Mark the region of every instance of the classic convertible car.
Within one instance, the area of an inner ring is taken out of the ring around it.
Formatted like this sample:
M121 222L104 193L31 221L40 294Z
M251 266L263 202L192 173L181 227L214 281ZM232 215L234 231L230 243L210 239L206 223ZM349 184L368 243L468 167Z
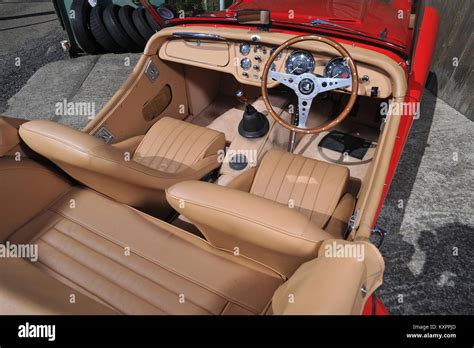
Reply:
M238 1L224 10L198 17L176 19L152 36L131 75L96 117L81 131L50 121L0 117L0 237L3 253L0 262L0 314L342 314L383 313L384 309L372 294L383 283L384 261L378 248L385 233L375 224L415 114L404 106L420 102L439 25L436 10L408 0L378 1ZM19 254L37 250L34 258Z

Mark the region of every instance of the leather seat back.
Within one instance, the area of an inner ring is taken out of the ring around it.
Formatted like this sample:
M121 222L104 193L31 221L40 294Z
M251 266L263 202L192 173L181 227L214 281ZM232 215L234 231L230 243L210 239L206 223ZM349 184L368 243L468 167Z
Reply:
M119 146L110 145L88 134L54 122L38 120L25 123L20 127L20 135L23 141L36 152L51 160L79 182L118 201L134 207L160 218L165 218L171 211L163 193L166 188L181 181L200 179L220 165L217 151L225 147L225 137L223 133L197 126L175 119L166 117L159 120L144 137L133 155Z
M297 210L321 228L325 227L333 214L339 201L348 188L349 171L346 167L338 166L285 152L272 150L265 155L259 168L251 188L250 193L281 203Z

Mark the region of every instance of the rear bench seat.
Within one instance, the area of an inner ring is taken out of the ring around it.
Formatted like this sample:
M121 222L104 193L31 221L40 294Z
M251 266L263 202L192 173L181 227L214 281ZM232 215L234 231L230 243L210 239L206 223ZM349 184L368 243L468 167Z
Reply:
M9 241L13 243L37 243L39 247L39 257L37 262L31 262L21 259L5 259L0 261L0 314L249 314L260 314L270 312L270 303L275 290L283 283L283 279L275 272L253 261L213 247L200 238L124 205L115 202L89 189L73 188L50 207L10 236ZM72 293L75 297L75 303L71 303Z

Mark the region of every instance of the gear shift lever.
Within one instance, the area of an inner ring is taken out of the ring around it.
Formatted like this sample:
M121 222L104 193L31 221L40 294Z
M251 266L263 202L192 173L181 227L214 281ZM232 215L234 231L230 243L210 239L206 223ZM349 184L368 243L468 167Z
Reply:
M252 105L248 103L248 99L244 91L239 89L236 93L236 96L239 101L240 102L245 104L245 111L242 118L241 122L239 124L238 130L240 135L246 138L258 138L263 136L267 134L269 129L269 122L266 116L256 110Z

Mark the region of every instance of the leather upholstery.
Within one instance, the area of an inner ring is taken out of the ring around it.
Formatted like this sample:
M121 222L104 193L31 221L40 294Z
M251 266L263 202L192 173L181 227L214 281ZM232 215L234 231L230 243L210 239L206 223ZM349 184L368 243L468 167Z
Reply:
M116 146L106 144L97 138L63 125L48 121L35 120L23 124L20 129L20 135L23 141L36 152L53 161L75 179L96 190L119 201L138 208L158 217L165 217L170 211L164 196L164 189L183 180L198 180L219 166L217 151L225 147L225 137L222 133L168 117L164 117L157 122L142 139L136 151L128 153L124 149L134 149L139 138L135 137Z
M233 251L237 248L239 253L271 267L284 276L289 277L300 264L315 257L321 241L333 237L297 211L276 202L244 192L205 182L187 181L173 186L166 191L168 201L172 207L189 219L202 233L211 244L217 247Z
M242 257L236 257L231 253L216 249L203 240L175 227L121 204L112 201L88 189L72 189L52 206L16 232L9 240L13 243L37 243L39 247L39 261L32 264L53 278L49 283L43 280L41 284L54 293L78 293L102 305L85 304L90 313L161 314L260 314L268 308L273 293L283 281L280 276L266 267ZM14 266L20 273L13 274L0 272L0 294L27 293L30 301L25 301L19 309L12 307L10 301L0 301L0 314L24 313L37 314L61 311L68 313L83 313L82 304L65 306L60 304L61 298L52 298L53 310L39 302L44 300L43 291L34 291L36 284L28 278L32 271L30 266L21 264ZM69 294L61 300L69 302ZM63 284L60 289L56 289L58 282ZM64 286L69 287L69 291L63 290ZM72 209L71 200L75 203Z
M295 209L319 226L323 228L329 220L342 196L346 192L349 178L349 171L346 167L335 165L282 151L270 150L264 157L252 185L250 193L287 205L293 205Z
M148 132L133 156L133 160L143 165L161 172L170 173L179 173L194 166L201 160L207 157L216 155L219 150L223 150L225 145L225 140L223 137L223 133L171 118L166 117L157 122Z
M174 185L166 190L167 199L172 207L191 221L213 245L228 250L238 249L240 253L273 268L285 277L289 277L302 263L314 258L321 242L326 239L341 238L354 208L355 200L350 194L346 193L349 173L346 168L326 163L281 151L271 150L264 157L256 175L249 193L235 189L202 182L184 182Z

